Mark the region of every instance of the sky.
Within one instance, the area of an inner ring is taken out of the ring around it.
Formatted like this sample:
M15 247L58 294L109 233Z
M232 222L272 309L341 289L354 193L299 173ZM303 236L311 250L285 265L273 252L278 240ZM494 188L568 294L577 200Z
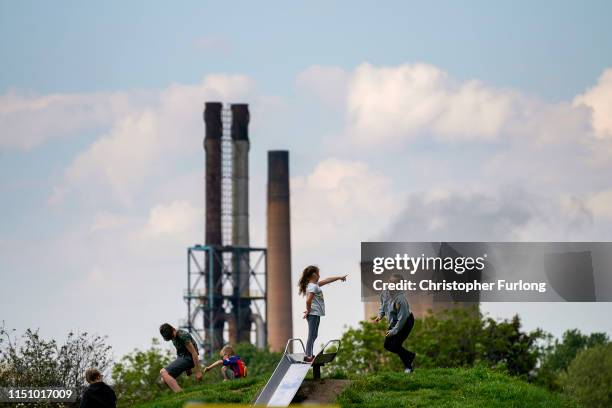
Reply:
M176 322L187 314L181 295L186 285L186 246L201 242L204 232L202 113L204 101L247 102L251 110L250 197L251 243L265 245L266 151L272 149L290 149L294 284L304 266L318 263L324 276L349 273L349 282L325 287L328 314L322 322L319 341L335 338L363 318L358 281L359 242L375 240L418 241L612 241L612 33L606 17L612 14L610 2L489 2L337 2L199 2L0 2L0 319L11 329L39 328L43 335L60 339L73 329L107 335L117 358L136 347L147 347L162 321ZM519 313L527 329L543 328L559 337L568 328L612 333L611 304L483 304L482 311L500 319ZM304 338L303 302L295 292L293 301L295 334Z

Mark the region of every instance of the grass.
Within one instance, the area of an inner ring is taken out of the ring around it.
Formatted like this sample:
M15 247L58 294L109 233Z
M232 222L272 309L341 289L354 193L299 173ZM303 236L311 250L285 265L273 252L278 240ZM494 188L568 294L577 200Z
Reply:
M357 377L352 380L351 385L339 395L336 403L343 407L359 408L364 407L470 407L474 408L487 407L560 407L575 408L576 404L563 395L556 394L508 375L483 368L455 368L451 369L421 369L410 375L389 372ZM253 377L233 381L192 387L177 395L170 394L156 400L138 405L133 408L182 408L186 402L195 401L222 404L248 404L265 384L267 377Z
M221 404L248 404L254 398L256 394L265 384L268 378L262 377L249 377L245 379L238 379L233 381L221 382L185 388L182 393L176 394L168 393L167 395L150 402L143 403L135 406L134 408L181 408L188 402L194 401Z
M394 407L540 407L576 407L575 403L563 395L551 393L547 390L510 376L483 368L454 368L452 369L421 369L408 376L402 373L382 373L355 379L347 389L339 396L337 403L343 407L389 407L390 401Z

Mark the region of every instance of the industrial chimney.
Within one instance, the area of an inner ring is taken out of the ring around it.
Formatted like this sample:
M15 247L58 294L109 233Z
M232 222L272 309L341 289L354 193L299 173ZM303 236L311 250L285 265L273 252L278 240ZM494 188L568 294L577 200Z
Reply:
M249 189L248 185L249 177L249 152L250 144L248 132L248 126L250 118L247 104L231 104L232 119L231 132L233 150L232 151L232 244L237 247L247 248L250 244L249 235ZM234 290L239 293L239 301L232 306L237 312L237 322L238 342L250 342L250 331L252 319L249 285L249 274L250 270L249 259L249 252L239 250L234 252L233 264L234 268L233 276L235 284Z
M222 108L222 103L216 102L206 102L204 111L205 133L204 145L206 166L205 173L206 210L205 245L219 247L222 243L221 212L221 189L222 165L221 154L222 120L221 116ZM223 331L224 321L222 305L222 285L214 285L214 289L207 286L206 297L214 297L212 316L214 331L210 343L212 350L218 350L223 345ZM222 272L218 262L209 262L207 256L206 263L207 273L212 275L214 282L220 282ZM209 327L209 313L204 313L205 327ZM211 336L207 331L206 335Z
M291 259L290 214L289 171L289 151L268 151L267 233L267 313L269 346L272 351L282 351L288 339L292 338L292 308Z

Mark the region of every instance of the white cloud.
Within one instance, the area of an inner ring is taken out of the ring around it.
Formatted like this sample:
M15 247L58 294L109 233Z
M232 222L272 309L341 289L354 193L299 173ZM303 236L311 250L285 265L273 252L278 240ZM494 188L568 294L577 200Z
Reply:
M291 178L293 232L298 250L309 250L321 244L321 236L339 244L350 242L352 238L375 233L377 226L385 225L400 209L399 195L393 189L392 181L380 172L372 168L364 162L334 158L327 158L318 163L310 174Z
M379 240L408 241L557 241L607 240L612 236L607 226L596 222L592 211L585 200L578 197L565 194L544 194L525 188L508 186L488 187L490 188L438 189L411 193L408 197L402 212L388 229L379 236Z
M492 88L474 80L461 83L453 80L441 69L428 64L406 64L395 67L375 67L369 64L361 64L353 73L349 83L347 106L348 123L347 132L355 142L366 145L381 144L415 138L424 134L433 134L443 139L478 140L491 140L497 138L511 114L513 99L512 93Z
M146 98L145 93L106 92L75 94L53 94L47 95L21 94L13 90L0 96L0 149L9 149L30 150L47 142L72 136L82 132L106 126L131 109L136 104L142 104Z
M612 69L607 69L601 75L596 85L574 99L574 105L578 106L583 105L589 107L591 111L592 126L597 136L602 138L607 137L612 137Z
M121 119L108 134L103 136L94 142L85 152L81 153L65 171L65 183L61 192L76 186L95 186L95 189L110 190L118 198L124 201L129 201L135 185L143 180L155 167L155 159L159 157L163 151L162 136L159 132L158 118L151 112L141 112Z
M597 87L572 102L550 103L515 90L496 87L477 80L460 81L453 78L440 68L424 63L406 64L389 67L378 67L366 63L349 72L337 67L313 66L298 75L297 84L299 89L304 89L316 95L327 104L343 108L346 118L342 132L348 142L341 145L343 149L351 146L369 149L392 150L419 139L430 138L440 143L455 142L469 142L502 143L507 140L520 139L520 143L547 144L570 140L586 142L589 138L591 125L589 109L585 105L594 106L594 123L601 122L596 128L607 129L606 118L610 117L610 86L612 74L602 76Z
M204 134L204 126L202 116L204 101L225 101L240 102L251 98L256 98L254 81L243 75L219 75L208 75L200 84L192 85L175 84L152 95L152 103L142 106L132 107L110 122L110 130L101 136L88 148L79 154L65 170L64 182L57 186L50 201L55 204L63 202L67 194L73 193L93 197L111 198L125 204L130 204L141 192L145 184L155 177L167 176L174 171L174 161L177 157L202 153L199 147ZM70 120L67 116L62 120Z
M204 212L199 208L187 201L177 200L165 205L157 205L150 210L149 216L146 224L142 230L141 236L144 240L148 238L173 237L178 238L193 235L188 233L200 230L203 225L203 218Z
M588 207L593 213L596 218L601 221L612 221L612 190L604 190L592 194L587 198L586 203Z

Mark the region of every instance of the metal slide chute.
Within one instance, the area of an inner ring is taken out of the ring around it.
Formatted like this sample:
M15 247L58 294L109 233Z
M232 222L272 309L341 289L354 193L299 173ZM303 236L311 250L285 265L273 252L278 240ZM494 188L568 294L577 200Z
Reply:
M340 340L330 340L312 362L304 362L305 348L301 339L294 338L288 340L282 357L272 375L256 399L253 405L258 405L272 407L286 407L290 404L311 367L314 367L314 372L315 378L320 378L320 367L325 364L333 360L340 345ZM295 343L300 343L303 352L299 353L295 353L292 346L292 352L290 353L288 348ZM336 343L337 347L336 351L331 353L325 353L325 351L331 343Z

